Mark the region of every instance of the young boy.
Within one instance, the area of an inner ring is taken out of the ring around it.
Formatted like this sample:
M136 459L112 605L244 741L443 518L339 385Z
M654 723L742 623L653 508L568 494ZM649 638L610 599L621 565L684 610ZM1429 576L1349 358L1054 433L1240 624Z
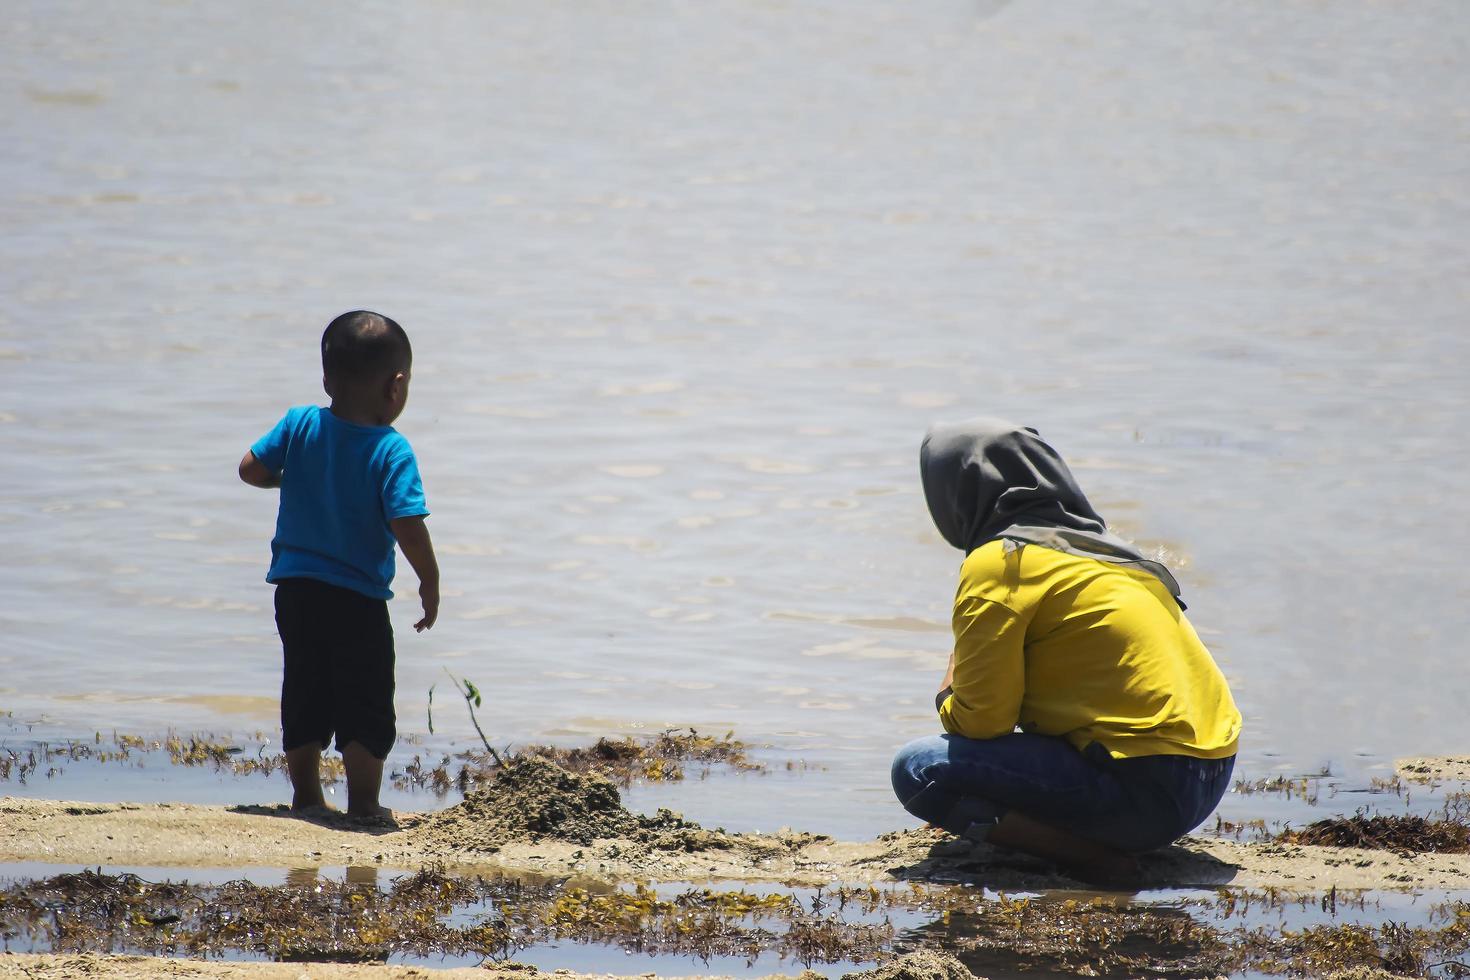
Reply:
M435 624L439 602L439 571L424 517L428 514L416 461L408 442L390 426L406 406L413 358L408 338L398 323L380 314L359 310L340 315L327 326L321 341L323 385L331 405L292 407L280 422L246 452L239 465L240 479L258 488L280 488L280 504L267 581L275 584L276 620L285 655L281 703L283 741L296 811L320 813L327 810L319 779L319 759L334 735L345 764L349 816L391 823L392 812L378 804L383 763L396 737L394 704L394 643L387 607L394 570L395 540L419 577L423 616L414 626L420 633Z

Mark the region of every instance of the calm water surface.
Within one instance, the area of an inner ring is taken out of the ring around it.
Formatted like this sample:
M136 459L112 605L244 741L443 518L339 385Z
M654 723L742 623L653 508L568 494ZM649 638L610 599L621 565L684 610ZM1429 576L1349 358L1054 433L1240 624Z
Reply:
M935 727L930 697L947 653L947 613L959 560L931 528L917 484L916 444L929 421L987 412L1024 420L1052 438L1113 525L1178 567L1193 618L1228 675L1247 718L1241 773L1380 773L1400 754L1467 752L1467 439L1470 13L1460 3L1148 3L606 2L332 3L21 3L0 24L0 519L0 707L49 731L270 728L280 664L264 573L276 499L237 482L235 461L289 406L321 399L316 338L337 311L365 305L399 317L416 344L414 396L399 426L420 453L446 589L440 625L418 636L412 571L399 580L399 708L404 731L423 731L426 693L448 667L485 688L487 727L502 741L568 741L679 724L738 735L814 767L797 776L690 784L669 795L691 816L740 828L787 823L851 836L907 824L886 786L892 748ZM471 735L466 719L447 705L430 746Z

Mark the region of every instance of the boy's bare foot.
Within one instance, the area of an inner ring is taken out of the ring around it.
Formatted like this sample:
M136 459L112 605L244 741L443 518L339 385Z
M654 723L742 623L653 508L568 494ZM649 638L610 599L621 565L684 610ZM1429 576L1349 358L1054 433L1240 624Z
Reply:
M380 805L360 812L349 809L346 815L349 821L356 825L366 827L392 829L398 829L399 825L390 808Z
M319 771L320 756L324 747L318 743L310 743L285 752L288 771L293 789L292 811L303 812L314 807L326 805L321 786Z
M301 805L292 804L292 812L298 816L307 819L328 819L340 816L340 812L324 802Z
M392 821L392 812L378 803L382 776L383 760L376 757L359 741L353 740L341 748L347 786L348 816L352 818L364 817L370 819Z

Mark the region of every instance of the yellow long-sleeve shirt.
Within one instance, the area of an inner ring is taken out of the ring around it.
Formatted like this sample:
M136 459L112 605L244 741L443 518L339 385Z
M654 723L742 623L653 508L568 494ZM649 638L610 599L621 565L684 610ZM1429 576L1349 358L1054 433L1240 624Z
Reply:
M1015 547L1008 555L1003 541L992 541L970 553L963 564L954 610L955 662L953 693L942 702L939 713L946 732L980 739L996 737L1015 730L1065 737L1080 750L1096 740L1118 759L1169 753L1209 759L1234 755L1242 721L1222 673L1163 584L1147 572L1033 545Z

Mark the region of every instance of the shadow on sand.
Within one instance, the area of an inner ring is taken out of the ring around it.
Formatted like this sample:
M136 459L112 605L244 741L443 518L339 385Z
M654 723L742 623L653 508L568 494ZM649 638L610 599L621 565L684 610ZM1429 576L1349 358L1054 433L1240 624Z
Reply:
M288 804L273 805L253 804L243 804L227 807L227 812L283 818L303 821L331 829L380 836L400 831L410 826L412 822L402 822L393 818L362 818L350 816L343 812L324 808L313 808L302 811L293 810Z
M1087 881L1054 864L1009 849L952 838L935 843L924 857L911 864L892 867L889 871L896 879L944 884L966 884L1002 890L1045 890L1074 889L1080 886L1109 891L1133 892L1162 888L1214 888L1232 882L1240 868L1179 843L1139 857L1140 875L1127 881Z

